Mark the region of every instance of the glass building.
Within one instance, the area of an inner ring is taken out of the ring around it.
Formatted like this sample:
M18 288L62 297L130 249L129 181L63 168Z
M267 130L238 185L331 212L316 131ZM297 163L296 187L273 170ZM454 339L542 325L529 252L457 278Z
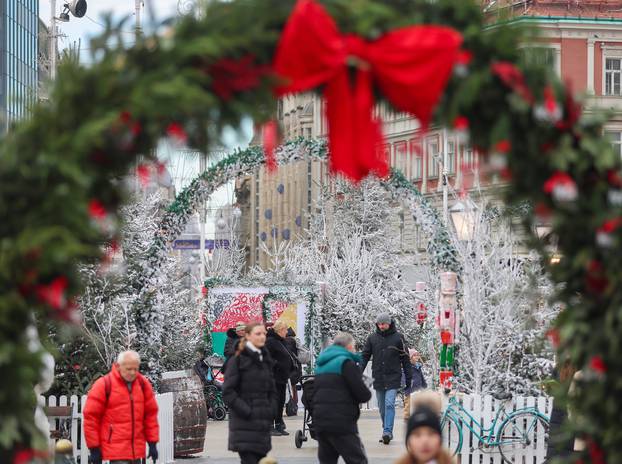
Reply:
M3 133L10 123L24 116L28 108L36 99L38 74L37 63L38 52L37 47L39 0L0 0L0 128Z

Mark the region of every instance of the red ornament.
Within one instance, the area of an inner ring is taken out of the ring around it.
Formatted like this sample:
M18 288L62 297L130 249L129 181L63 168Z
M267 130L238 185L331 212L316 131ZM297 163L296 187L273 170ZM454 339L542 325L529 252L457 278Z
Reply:
M605 291L609 285L609 281L606 276L604 268L601 262L597 260L591 260L588 264L587 268L586 279L586 286L589 291L594 294L599 294Z
M201 289L202 295L203 297L207 297L208 293L208 288L204 286L203 285Z
M467 66L470 64L473 58L473 53L469 50L460 50L457 56L456 61L457 65Z
M99 221L103 220L107 217L108 213L103 205L100 201L96 199L92 199L89 203L88 208L88 212L90 217L94 219Z
M151 174L149 166L146 164L139 164L136 169L136 173L140 183L142 186L144 188L148 186L150 181Z
M553 114L559 110L556 98L553 90L551 86L546 86L544 90L544 107L549 114Z
M494 149L495 152L504 154L508 153L511 149L511 144L509 140L505 139L500 141L495 144Z
M275 152L277 144L278 134L278 126L275 120L270 120L262 126L262 134L263 144L267 168L269 172L274 172L277 168L277 161L275 156Z
M456 117L453 124L454 130L462 132L466 132L469 128L469 119L463 116L459 116L457 117Z
M81 368L80 364L74 364L72 367L74 371L80 371L81 369Z
M511 62L496 62L491 65L492 72L509 88L519 95L526 101L531 104L533 104L535 100L525 81L524 76L520 70Z
M45 459L48 457L47 453L39 450L31 449L22 449L15 452L13 459L12 464L30 464L32 460L38 458Z
M142 126L140 122L133 119L132 114L128 111L123 111L119 117L120 121L129 129L133 136L138 136L142 130Z
M167 136L173 139L178 143L182 145L186 144L188 137L182 125L175 122L171 122L168 126L166 130Z
M590 439L588 442L588 451L590 456L591 464L606 464L605 454L603 449L594 441Z
M616 170L609 170L607 173L607 180L609 184L613 187L620 189L622 189L622 177L618 171Z
M66 305L67 300L65 292L68 286L68 280L64 275L56 278L48 284L43 285L39 285L35 287L36 294L39 300L56 310L62 310Z
M564 118L555 125L560 130L570 131L580 119L582 112L582 105L574 99L571 82L566 82L565 91L564 114Z
M560 343L560 337L559 330L556 328L551 328L546 332L546 336L549 341L553 347L553 348L557 349L559 347Z
M589 365L590 368L597 373L602 375L606 373L608 369L604 361L601 356L597 355L591 358Z
M278 95L304 91L323 86L329 130L330 160L331 170L358 182L372 172L383 178L388 174L387 158L375 149L382 141L381 126L372 116L375 103L373 87L378 88L397 110L410 113L418 118L424 128L428 126L434 109L444 90L458 56L462 37L456 30L439 26L413 26L394 30L371 42L352 34L344 35L340 33L334 21L316 0L299 0L289 18L277 47L273 70L287 82L276 90ZM354 88L351 83L350 70L356 69Z
M545 193L550 194L558 201L574 201L578 195L578 189L574 180L567 173L560 171L556 171L545 183L543 188Z
M266 65L256 65L254 56L249 54L241 59L223 58L208 67L207 72L213 79L212 86L213 91L224 101L228 100L237 93L254 89L258 86L262 77L270 73L270 67Z

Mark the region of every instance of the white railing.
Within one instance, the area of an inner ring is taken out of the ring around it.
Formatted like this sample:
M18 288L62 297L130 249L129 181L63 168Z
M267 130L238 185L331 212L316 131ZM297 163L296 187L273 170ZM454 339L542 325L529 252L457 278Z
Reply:
M61 429L66 425L70 428L70 439L74 447L74 457L77 464L87 464L89 452L85 442L82 423L82 414L83 408L86 403L87 396L79 397L75 395L68 397L64 395L59 397L53 396L43 397L39 397L39 402L42 407L72 406L72 415L67 425L64 419L49 418L50 430L57 430ZM158 417L160 432L160 438L158 446L159 457L158 464L170 464L174 463L174 438L173 429L174 425L173 412L173 393L157 394L156 399L159 408Z
M459 399L466 411L485 428L490 427L494 420L499 409L504 408L507 414L525 408L535 408L543 415L550 419L553 401L552 397L525 397L517 396L505 402L498 401L489 395L461 395ZM462 450L457 459L457 464L503 464L503 460L497 447L488 448L480 446L477 438L467 426L468 423L475 431L480 432L479 427L471 423L471 421L465 414L462 421L462 433L463 439ZM545 440L546 432L543 427L536 427L535 439L531 445L524 448L513 450L512 456L513 462L524 464L543 464L546 455ZM446 446L450 449L457 438L457 430L450 428L453 433L444 434L443 439ZM524 421L518 421L514 427L529 427L532 422ZM501 425L504 416L503 412L492 433L496 433Z

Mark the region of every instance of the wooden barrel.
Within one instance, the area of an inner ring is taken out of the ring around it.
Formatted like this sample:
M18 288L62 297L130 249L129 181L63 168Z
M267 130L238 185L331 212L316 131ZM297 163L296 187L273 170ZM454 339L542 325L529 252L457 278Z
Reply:
M180 457L203 453L208 418L202 383L199 377L191 370L163 372L160 393L172 392L174 397L174 434L175 438L174 457Z

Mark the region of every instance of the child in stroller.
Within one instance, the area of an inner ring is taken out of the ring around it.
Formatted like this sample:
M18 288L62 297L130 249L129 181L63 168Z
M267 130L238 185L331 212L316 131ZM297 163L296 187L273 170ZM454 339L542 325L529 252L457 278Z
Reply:
M224 381L224 377L222 373L222 369L224 362L219 356L210 356L205 358L201 357L194 365L194 370L201 379L204 386L204 393L209 417L215 420L220 421L225 419L228 412L222 396L222 386Z
M314 390L314 375L301 376L300 384L297 387L298 391L302 389L302 396L301 400L304 406L303 425L302 430L297 430L295 434L295 446L301 449L303 442L308 441L307 430L312 439L316 439L313 424L313 419L312 402Z

